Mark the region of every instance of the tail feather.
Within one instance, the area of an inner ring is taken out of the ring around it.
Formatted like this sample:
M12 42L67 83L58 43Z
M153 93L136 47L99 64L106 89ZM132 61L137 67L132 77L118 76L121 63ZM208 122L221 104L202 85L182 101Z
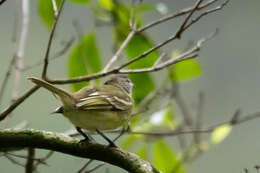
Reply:
M65 107L68 106L66 107L70 107L76 104L74 103L76 102L73 96L68 92L49 83L40 79L32 77L31 77L27 79L38 85L39 86L40 86L48 90L54 94L54 95L58 96Z

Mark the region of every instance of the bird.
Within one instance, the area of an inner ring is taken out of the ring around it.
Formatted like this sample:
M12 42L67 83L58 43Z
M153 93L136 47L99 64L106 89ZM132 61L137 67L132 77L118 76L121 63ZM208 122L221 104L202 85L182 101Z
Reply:
M57 87L50 83L44 80L38 78L32 77L27 78L37 85L42 87L53 93L55 97L61 101L62 105L56 109L53 113L60 113L64 115L76 128L79 133L85 137L84 141L90 142L90 138L81 130L84 129L90 131L96 131L101 135L108 141L111 146L115 146L115 144L100 131L116 129L129 121L133 107L134 102L132 98L132 94L133 84L130 79L126 75L122 74L117 74L109 77L102 85L98 86L86 86L76 92L72 93L61 88Z

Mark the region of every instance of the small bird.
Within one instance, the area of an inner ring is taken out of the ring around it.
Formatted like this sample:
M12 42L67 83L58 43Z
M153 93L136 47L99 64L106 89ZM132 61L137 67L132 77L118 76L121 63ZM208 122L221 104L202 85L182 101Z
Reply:
M80 129L85 129L89 131L96 131L100 134L112 145L113 145L109 139L100 132L100 130L110 130L115 129L121 126L126 123L130 119L133 106L132 92L133 84L126 75L118 74L120 75L113 75L100 86L99 87L89 86L84 87L75 93L71 93L55 86L43 80L33 77L27 78L34 83L48 90L61 100L62 105L56 109L54 113L62 113L65 117L69 119L71 123L75 125L77 131L85 137L84 141L90 141L89 137Z

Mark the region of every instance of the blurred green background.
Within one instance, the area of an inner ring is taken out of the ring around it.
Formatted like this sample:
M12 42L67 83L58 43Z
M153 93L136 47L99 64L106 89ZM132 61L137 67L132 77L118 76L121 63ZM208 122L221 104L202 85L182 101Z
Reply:
M180 83L180 90L189 106L193 111L200 91L204 92L206 96L205 108L202 113L205 126L216 124L230 119L236 109L239 108L246 114L259 111L260 94L259 89L260 60L259 56L260 40L260 24L259 19L260 1L256 0L245 1L241 0L233 0L221 11L209 15L184 33L182 40L169 44L162 49L168 52L185 47L189 41L197 40L218 28L220 32L215 38L204 45L200 53L198 60L203 70L202 76L193 80ZM187 167L189 173L208 172L216 173L221 172L242 172L243 168L248 168L253 171L253 167L259 163L260 129L260 119L255 120L236 126L228 137L220 144L212 148ZM0 127L3 128L6 124L14 126L24 120L28 121L30 128L51 131L63 132L71 127L70 123L62 116L51 116L50 112L56 108L58 104L54 97L42 89L32 96L13 112L13 118L2 123ZM106 59L110 58L112 54L111 49L113 48L112 39L113 34L110 26L98 27L94 25L92 12L88 6L81 6L66 2L56 33L59 39L55 40L51 52L52 54L61 48L61 39L65 41L77 36L75 29L72 24L73 20L78 19L84 33L96 31L101 56ZM32 64L43 59L47 44L49 32L40 20L37 11L37 1L30 0L30 15L29 36L27 41L24 59L24 64ZM21 6L15 1L8 1L0 7L0 76L1 82L17 46L11 42L14 26L14 9ZM76 172L87 160L57 153L48 160L49 166L39 166L39 172ZM177 27L175 20L167 22L148 31L149 35L155 42L159 42L167 38ZM50 63L48 74L51 78L67 78L67 68L68 54ZM178 0L159 1L166 4L169 12L173 12L184 7L190 6L196 1L186 0L178 1ZM39 76L43 67L38 67L23 73L21 93L33 85L25 78L31 76ZM1 173L14 172L23 172L22 168L12 164L5 157L0 157ZM4 96L4 100L0 108L2 110L8 105L13 82L11 78ZM144 23L157 19L162 15L157 12L152 12L145 15ZM120 169L113 167L112 172L124 172ZM169 142L176 143L176 138L167 138ZM105 172L105 167L97 171L98 172ZM160 3L154 0L146 2ZM70 88L64 84L63 88ZM17 30L21 29L18 24ZM177 23L182 21L177 19Z

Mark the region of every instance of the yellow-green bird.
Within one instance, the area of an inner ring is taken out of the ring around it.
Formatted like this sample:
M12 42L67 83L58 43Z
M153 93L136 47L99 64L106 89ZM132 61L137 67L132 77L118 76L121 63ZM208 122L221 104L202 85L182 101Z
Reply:
M121 126L129 120L131 115L131 111L133 106L132 93L133 84L126 75L118 75L113 75L100 86L98 87L91 86L87 86L74 93L71 93L55 86L43 80L36 78L27 78L34 83L50 91L61 100L62 106L56 109L55 113L61 113L70 120L70 122L76 126L77 131L83 135L87 141L89 140L88 136L82 132L81 128L85 129L89 131L96 131L100 133L99 129L100 130L108 130L115 129ZM106 137L101 134L105 139ZM111 143L107 138L107 141Z

